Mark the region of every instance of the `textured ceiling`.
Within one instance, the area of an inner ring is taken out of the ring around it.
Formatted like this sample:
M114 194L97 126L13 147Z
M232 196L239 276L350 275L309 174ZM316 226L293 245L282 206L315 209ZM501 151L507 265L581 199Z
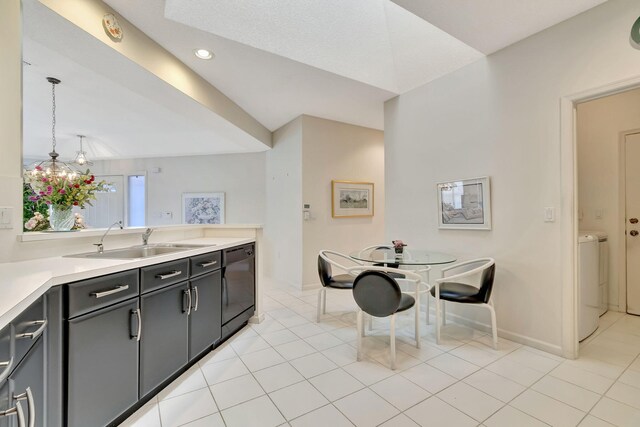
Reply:
M603 2L603 0L392 0L105 0L110 6L212 84L272 131L303 113L382 130L384 101L428 82ZM58 150L72 157L77 146L76 133L87 134L87 149L93 157L143 157L254 151L265 147L255 147L239 138L239 130L42 6L37 0L23 0L25 15L25 59L34 65L25 67L24 85L25 156L48 152L50 140L50 88L43 78L51 74L64 80L59 89ZM215 59L205 62L194 57L193 48L207 47L215 52Z
M265 0L240 1L234 0L166 0L165 18L297 61L395 93L402 93L480 58L482 54L424 20L387 0Z
M391 0L425 20L430 22L468 45L487 55L561 22L605 2L605 0L475 0Z

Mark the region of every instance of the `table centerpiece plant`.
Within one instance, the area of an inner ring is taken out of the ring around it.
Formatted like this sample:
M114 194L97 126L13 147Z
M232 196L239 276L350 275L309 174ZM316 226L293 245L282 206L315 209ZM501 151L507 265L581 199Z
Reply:
M408 246L401 240L393 240L392 243L394 245L394 249L396 254L402 254L405 246Z
M87 205L93 206L91 201L96 199L96 192L104 191L107 185L106 181L96 182L95 178L88 169L84 172L75 172L53 176L40 166L36 166L32 171L28 171L24 175L25 182L30 185L34 193L28 200L35 202L42 202L51 207L49 222L52 229L56 231L69 231L74 227L76 220L73 211L74 205L82 209Z

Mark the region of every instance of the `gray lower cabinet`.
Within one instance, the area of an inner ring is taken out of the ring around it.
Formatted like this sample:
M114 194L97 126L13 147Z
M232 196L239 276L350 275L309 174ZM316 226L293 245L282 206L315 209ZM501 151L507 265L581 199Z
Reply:
M192 299L192 309L189 318L189 359L192 359L206 350L212 348L213 344L220 340L221 336L221 282L222 278L220 269L212 273L210 273L191 279L190 284Z
M105 426L138 401L138 298L130 300L68 320L68 394L67 425L71 427Z
M46 425L45 388L45 350L44 339L39 337L19 365L14 369L11 375L0 384L0 413L9 410L6 416L0 417L0 427L22 427L31 426L42 427ZM19 419L18 411L23 418Z
M64 288L65 294L63 308L64 326L53 343L62 342L65 349L60 365L64 367L63 386L57 385L60 381L57 376L49 376L51 384L48 389L64 388L62 395L66 402L65 414L53 414L57 420L62 416L64 426L75 427L115 425L172 378L221 341L222 337L222 255L220 250L200 255L67 284ZM0 332L0 364L7 355L11 343ZM49 359L60 346L49 345ZM0 405L3 405L3 390L0 388ZM52 312L61 310L54 304ZM56 422L46 427L58 427Z
M3 380L5 381L0 382L0 414L13 409L16 406L11 406L9 396L10 395L9 388L9 383L8 379ZM12 427L12 419L18 416L17 414L8 415L0 416L0 427ZM23 406L20 402L20 410L23 411Z
M47 423L46 392L45 388L47 368L45 360L45 351L47 331L46 296L42 296L18 316L6 327L0 333L0 427L14 427L33 426L40 427L51 425Z
M25 426L31 426L42 427L46 425L45 388L45 351L44 338L40 337L28 353L9 378L9 404L14 405L20 401L24 414ZM14 426L19 427L17 422L14 421Z
M188 333L189 315L193 301L189 296L189 289L188 282L181 282L141 296L142 330L140 345L140 396L143 397L188 363Z

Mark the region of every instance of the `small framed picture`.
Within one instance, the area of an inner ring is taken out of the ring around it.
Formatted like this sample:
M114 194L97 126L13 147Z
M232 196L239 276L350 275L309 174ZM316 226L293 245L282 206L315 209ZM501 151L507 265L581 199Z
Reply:
M215 192L213 193L183 193L182 198L182 209L183 215L182 219L184 224L225 224L225 192Z
M479 178L467 179L446 182L437 184L439 228L444 229L462 229L491 230L490 180L488 176Z
M332 217L336 218L347 217L369 217L374 215L374 184L369 182L357 182L332 180Z

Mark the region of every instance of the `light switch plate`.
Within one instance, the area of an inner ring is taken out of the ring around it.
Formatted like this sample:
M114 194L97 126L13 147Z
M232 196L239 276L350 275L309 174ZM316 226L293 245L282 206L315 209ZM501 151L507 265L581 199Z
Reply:
M544 210L544 221L547 222L554 222L555 220L555 209L552 207L545 207Z
M13 215L13 208L11 207L0 207L0 229L9 229L13 228L13 223L12 219Z

